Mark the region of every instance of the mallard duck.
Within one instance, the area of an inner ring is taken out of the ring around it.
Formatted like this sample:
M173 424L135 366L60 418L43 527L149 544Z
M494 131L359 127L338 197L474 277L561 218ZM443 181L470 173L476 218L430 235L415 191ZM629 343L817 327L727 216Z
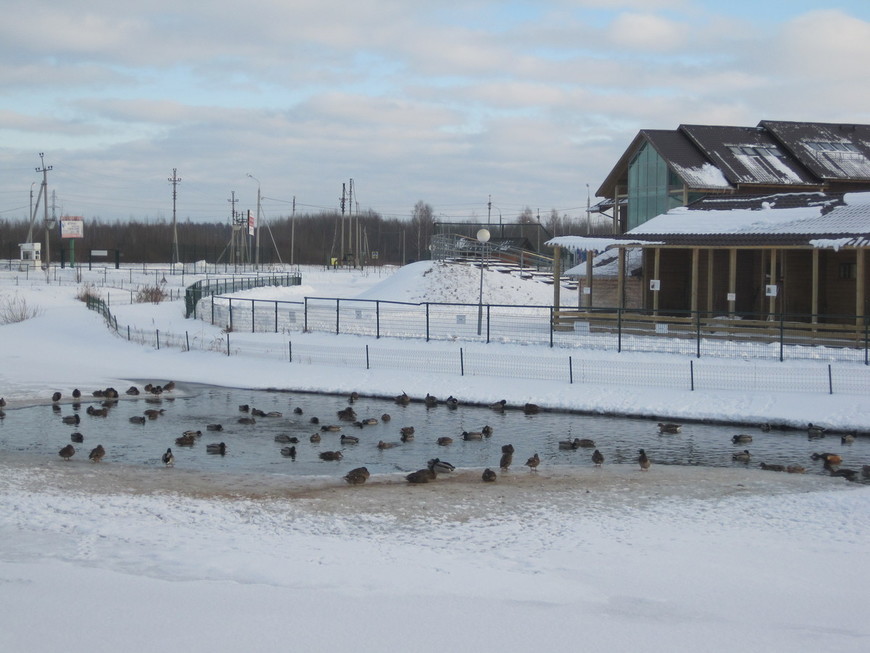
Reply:
M298 437L285 434L279 434L274 437L274 442L285 443L298 443L299 441Z
M658 428L660 433L665 434L675 434L681 432L682 425L677 423L658 423Z
M453 443L453 439L449 437L445 436L443 436L438 438L436 442L440 446L448 446L452 444Z
M483 472L481 477L483 482L496 482L497 476L495 472L489 468L486 468Z
M245 425L251 425L256 424L256 419L253 417L241 417L236 421L240 424Z
M400 395L394 397L394 403L401 405L408 405L411 401L407 393L404 392Z
M511 466L513 457L513 449L506 451L503 447L503 452L501 456L499 465L501 470L507 470Z
M297 415L302 415L303 413L303 409L300 407L296 407L293 409L293 413Z
M641 471L647 471L651 466L651 462L644 449L639 449L639 454L638 461Z
M438 398L428 393L424 399L424 404L427 408L431 408L437 406L438 402Z
M851 433L848 433L841 436L841 444L848 445L854 443L856 439L855 435Z
M161 416L165 413L165 409L148 409L144 411L144 416L151 420L155 420Z
M221 424L217 423L212 423L214 424L208 424L206 428L207 428L208 431L221 431L223 430L223 426Z
M84 439L84 437L82 433L78 432L73 432L70 437L71 441L75 443L82 443Z
M759 423L759 427L762 432L770 432L771 430L771 426L770 424L765 422L760 424Z
M597 467L601 467L604 461L604 455L597 449L595 449L591 457L593 462Z
M391 418L390 414L386 413L383 413L381 417L381 421L387 423L385 422L390 422Z
M798 464L791 464L786 467L786 472L791 473L805 473L805 467Z
M218 454L222 456L226 455L227 448L224 442L218 443L211 443L207 444L206 449L207 454Z
M467 441L472 440L482 440L483 436L482 432L478 431L474 431L470 432L464 430L462 434L463 440Z
M858 473L855 470L849 469L827 468L831 476L840 477L845 478L850 481L856 481Z
M360 422L362 426L370 426L377 425L378 423L378 419L373 417L369 418L367 418L360 421L362 422Z
M242 404L238 407L240 412L250 413L250 405L248 404Z
M339 425L332 424L328 425L322 425L320 430L323 432L336 432L341 431L342 427Z
M759 466L763 470L779 472L785 471L785 466L780 464L768 464L761 462Z
M493 428L490 425L486 425L482 427L481 432L484 437L488 438L492 436L493 432Z
M315 433L311 435L309 439L311 443L317 443L321 442L321 437L319 433Z
M52 402L58 402L62 398L62 394L57 391L53 393L52 398Z
M445 401L445 405L450 409L455 409L457 408L459 403L457 399L451 395Z
M177 446L191 447L195 444L196 440L195 436L190 436L182 435L175 440Z
M97 417L107 417L109 410L109 406L105 406L105 405L98 409L90 404L86 409L86 413L90 416Z
M79 399L81 396L81 391L77 388L75 388L72 392L72 397L75 399Z
M735 434L731 439L733 444L742 444L751 443L753 439L751 435L745 434Z
M406 443L414 440L414 431L415 431L414 427L403 427L400 431L401 434L400 439L401 441Z
M447 473L455 471L455 466L448 462L442 461L438 458L434 458L429 460L427 464L428 468L436 473Z
M748 463L751 459L751 455L748 450L744 450L740 452L735 452L732 456L732 460L739 462Z
M343 455L341 451L324 451L319 454L320 459L326 461L338 461L342 459Z
M339 420L346 421L354 421L358 418L353 408L348 407L341 410L337 411L337 416Z
M250 414L254 417L265 417L266 413L262 410L257 408L252 408Z
M842 458L839 454L829 453L811 453L811 459L816 460L821 460L824 464L829 465L838 465L842 463Z
M814 424L810 422L807 427L807 433L809 438L813 439L822 438L825 436L826 430L825 428Z
M409 483L416 484L427 483L435 479L437 475L435 471L425 468L427 469L421 469L406 475L406 479Z
M279 418L283 417L283 413L279 411L270 411L265 414L265 417L270 418Z
M538 467L540 463L540 458L538 453L536 453L531 457L529 458L525 464L527 466L530 468L530 472L536 472Z
M283 447L280 451L281 455L287 457L292 458L290 459L295 460L296 456L296 446L290 446L288 447Z
M572 440L563 440L558 442L559 449L566 450L573 450L579 448L580 438L575 438Z
M497 412L504 412L507 401L503 399L489 405L489 408Z
M351 445L359 443L359 438L355 436L347 435L342 434L340 438L340 443L346 445Z
M349 484L356 485L364 484L370 476L369 470L365 467L360 467L351 470L344 476L344 480Z
M162 456L162 462L167 466L174 466L174 456L171 450L171 448L167 448L166 452Z
M66 416L62 417L62 421L64 424L79 425L81 420L80 416L77 414Z
M348 399L349 403L354 403L359 399L360 395L356 391L352 391L354 392L351 392Z
M170 392L174 390L176 386L176 384L174 381L170 381L163 385L163 388L164 392Z
M315 416L312 416L309 421L310 423L315 425L319 424L319 418Z
M523 408L523 412L528 415L532 414L536 414L540 413L540 408L537 404L531 403L526 403Z
M399 445L399 443L393 442L387 442L380 440L377 445L377 449L388 449L393 448Z
M198 438L202 436L202 434L201 430L187 430L182 433L182 435L187 436Z
M96 463L101 462L106 453L104 448L100 443L96 447L92 449L89 455L90 460Z
M68 444L62 448L58 453L58 454L63 460L67 461L74 455L76 451L72 444Z
M580 448L595 448L596 444L594 440L586 438L580 438L577 445Z

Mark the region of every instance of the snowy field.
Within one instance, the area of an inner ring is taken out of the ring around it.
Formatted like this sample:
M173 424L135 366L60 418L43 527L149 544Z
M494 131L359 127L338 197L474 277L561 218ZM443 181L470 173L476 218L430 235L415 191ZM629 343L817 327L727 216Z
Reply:
M131 467L85 459L31 461L0 452L0 651L328 651L459 650L642 651L856 651L870 648L870 630L861 609L870 575L865 559L870 531L870 488L838 478L748 470L654 466L646 473L627 463L569 472L558 468L502 474L494 485L479 482L480 470L465 470L422 487L377 480L356 488L326 477L304 483ZM502 399L556 408L803 425L809 422L870 433L870 399L863 396L745 391L683 392L653 387L618 388L513 379L358 370L140 347L116 337L76 298L79 283L5 271L0 272L0 305L23 304L35 315L0 327L0 390L9 410L49 402L52 392L116 387L152 380L300 390L448 396L481 403ZM412 274L372 269L364 273L303 268L303 287L270 293L393 299L476 302L476 269L466 283L428 285L428 264L417 264ZM126 323L169 331L212 330L211 325L184 321L182 303L125 304L114 299L111 308ZM520 303L551 303L551 287L532 283L516 291ZM307 333L299 338L322 347L366 339ZM851 460L837 438L827 437L823 445L844 455L844 466L859 469L868 460ZM478 345L522 357L535 348L512 345ZM117 298L130 291L116 285L96 288ZM396 343L410 348L447 346L416 341Z

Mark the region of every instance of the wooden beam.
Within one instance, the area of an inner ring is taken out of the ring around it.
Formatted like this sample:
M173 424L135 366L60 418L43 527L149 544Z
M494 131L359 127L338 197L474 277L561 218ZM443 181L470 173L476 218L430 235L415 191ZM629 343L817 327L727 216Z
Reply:
M865 250L860 247L856 249L856 325L861 326L863 323L865 299Z
M769 274L769 279L768 283L774 285L778 285L776 272L777 264L777 249L770 249ZM770 296L768 304L768 315L772 316L776 314L776 304L777 296Z
M660 261L661 249L657 247L654 250L654 267L653 278L660 281ZM653 291L653 309L656 315L659 309L659 304L660 290L657 291Z
M593 261L595 252L591 250L587 250L586 269L586 287L588 290L585 296L585 305L588 309L592 307L592 301L593 269Z
M812 323L818 323L819 301L819 259L820 253L818 248L813 248L812 253L812 277L811 300Z
M698 310L699 270L700 249L696 247L692 249L691 292L691 311L695 314Z
M713 290L714 286L713 282L714 274L714 258L715 250L711 249L707 249L707 294L706 309L708 316L712 315L713 309Z
M561 247L555 244L554 249L553 265L554 297L553 302L555 310L559 310L560 308L561 271Z
M728 294L736 298L737 263L737 249L732 247L729 251L729 267ZM736 310L736 299L732 299L728 301L728 312L733 315Z

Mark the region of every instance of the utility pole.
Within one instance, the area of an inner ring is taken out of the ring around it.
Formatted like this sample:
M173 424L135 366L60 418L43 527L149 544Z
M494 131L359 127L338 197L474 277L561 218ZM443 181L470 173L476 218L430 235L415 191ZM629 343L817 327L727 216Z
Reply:
M50 225L48 215L47 179L47 172L52 170L53 166L45 166L44 161L44 153L38 153L41 160L41 167L35 170L43 173L43 179L41 191L43 198L46 251L46 278L49 279L50 269L50 250L49 229Z
M171 258L171 264L175 264L179 262L178 238L177 231L176 209L177 189L177 185L181 182L181 178L177 178L177 169L173 167L172 176L168 180L172 185L172 220L173 240Z
M258 187L257 200L257 212L255 230L255 245L254 270L259 271L260 234L261 208L261 184L260 180L251 174L247 173L248 177L257 182Z
M295 222L296 202L296 198L294 194L292 203L291 224L291 250L290 263L292 267L295 262L294 253L295 255Z
M353 181L352 177L349 181L348 192L349 190L348 201L349 231L349 243L348 248L354 259L354 267L356 267L356 251L354 245L354 233L353 210Z
M487 224L491 224L491 207L492 209L491 195L489 195L488 198L488 205Z
M342 192L340 201L341 213L341 225L340 258L340 262L342 265L344 261L345 241L345 227L344 220L346 200L346 185L343 181L342 186Z
M231 191L231 197L227 201L231 203L231 228L230 251L230 259L235 267L238 263L238 254L236 250L237 240L237 234L239 227L237 219L235 191Z

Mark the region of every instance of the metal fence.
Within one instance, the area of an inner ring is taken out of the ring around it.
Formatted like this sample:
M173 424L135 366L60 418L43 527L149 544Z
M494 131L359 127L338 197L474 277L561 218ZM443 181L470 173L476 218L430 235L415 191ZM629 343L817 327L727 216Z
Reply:
M215 294L197 303L193 315L229 332L282 333L324 332L328 333L450 341L514 343L597 351L670 353L698 358L706 357L781 360L808 360L870 363L870 320L849 316L776 315L773 320L751 315L722 316L697 312L658 314L632 309L555 310L550 306L437 303L412 303L372 300L308 297L299 302L239 298Z
M197 305L203 297L223 293L236 292L253 288L273 286L296 286L301 285L302 278L300 274L286 274L256 275L252 276L248 275L238 277L234 275L228 278L199 280L185 289L185 317L189 317L195 313Z

